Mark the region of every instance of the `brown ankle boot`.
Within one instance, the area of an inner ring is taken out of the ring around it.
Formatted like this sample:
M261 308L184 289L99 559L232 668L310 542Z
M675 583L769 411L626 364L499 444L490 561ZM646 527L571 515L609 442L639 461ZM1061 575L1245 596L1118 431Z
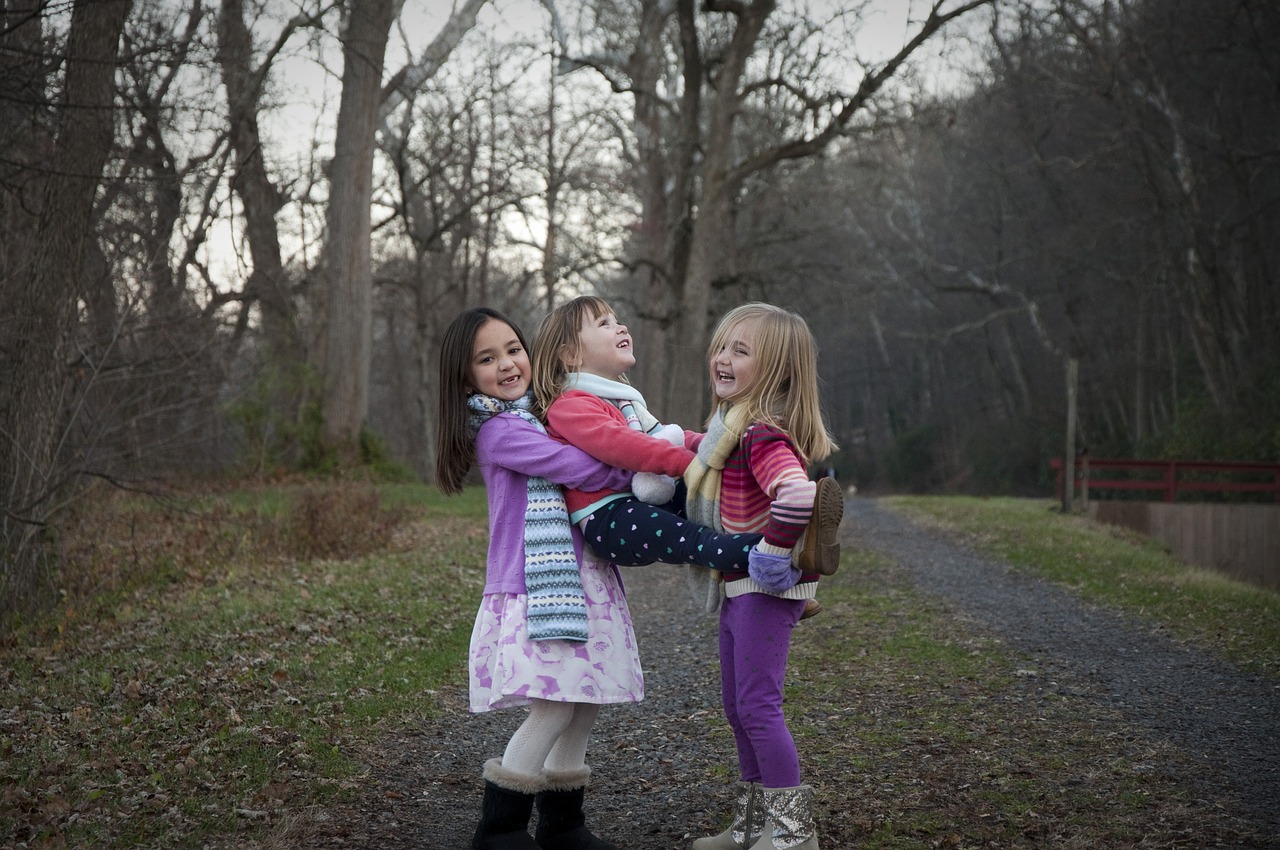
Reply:
M802 573L809 574L834 575L839 567L840 550L838 532L844 513L844 497L838 482L832 478L823 478L818 481L812 516L805 532L801 551L796 563Z
M805 600L805 606L800 618L801 621L808 619L821 613L824 607L817 599L811 598Z

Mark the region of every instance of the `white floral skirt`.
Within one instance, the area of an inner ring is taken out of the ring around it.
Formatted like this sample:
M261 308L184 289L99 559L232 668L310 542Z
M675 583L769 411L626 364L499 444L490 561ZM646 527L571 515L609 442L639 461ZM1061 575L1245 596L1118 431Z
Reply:
M503 593L484 595L472 633L469 656L470 710L475 713L528 704L531 699L599 704L634 702L644 699L644 681L631 617L617 569L584 553L581 575L587 606L588 640L584 643L556 640L532 642L528 639L527 595Z

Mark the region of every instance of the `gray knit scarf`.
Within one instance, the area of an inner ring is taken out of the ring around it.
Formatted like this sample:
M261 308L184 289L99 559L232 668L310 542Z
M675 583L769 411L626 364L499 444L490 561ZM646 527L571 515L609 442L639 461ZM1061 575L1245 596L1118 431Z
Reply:
M537 476L528 476L527 481L527 506L524 519L525 579L528 602L528 634L531 641L561 640L584 642L588 639L586 603L566 505L560 485ZM545 427L531 411L533 396L529 393L516 401L508 402L481 394L469 395L470 422L473 432L494 415L506 412L528 421L545 434Z

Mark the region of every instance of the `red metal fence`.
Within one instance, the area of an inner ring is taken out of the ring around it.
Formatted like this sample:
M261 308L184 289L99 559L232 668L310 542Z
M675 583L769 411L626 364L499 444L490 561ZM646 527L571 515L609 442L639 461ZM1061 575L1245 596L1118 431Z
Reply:
M1105 459L1081 457L1075 463L1075 482L1086 501L1096 490L1144 491L1159 492L1164 502L1176 502L1180 493L1206 492L1225 493L1272 493L1276 502L1280 504L1280 463L1186 461L1170 460ZM1063 496L1064 472L1062 458L1053 458L1050 467L1056 471L1056 492L1059 499ZM1100 472L1110 477L1098 477Z

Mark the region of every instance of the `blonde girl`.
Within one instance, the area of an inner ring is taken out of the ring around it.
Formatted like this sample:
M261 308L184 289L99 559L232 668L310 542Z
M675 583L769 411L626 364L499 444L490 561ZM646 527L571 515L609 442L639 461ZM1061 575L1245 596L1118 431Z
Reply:
M740 775L731 825L721 835L695 840L693 850L818 850L813 813L813 788L801 783L797 750L783 714L783 688L791 633L816 590L819 574L834 573L840 555L836 533L843 513L843 498L834 479L809 480L807 464L825 459L836 448L823 422L819 402L815 343L805 321L795 313L768 304L750 303L729 311L718 325L709 348L708 363L714 402L707 432L685 477L689 518L727 532L760 532L764 538L752 554L752 571L725 574L723 584L710 586L709 608L720 607L719 640L723 708L734 735ZM756 574L782 575L798 546L804 553L788 581L762 585Z
M601 705L642 700L643 680L632 623L616 568L595 558L584 558L581 534L569 523L560 485L590 489L626 487L632 477L548 436L532 411L531 364L523 335L516 325L497 311L478 307L462 312L447 329L440 352L437 482L444 494L458 494L472 465L478 465L487 489L490 535L484 592L472 635L469 657L470 709L473 713L528 704L530 714L510 739L501 758L490 759L482 769L485 790L472 850L618 850L590 832L585 825L584 791L590 771L585 760L589 734ZM534 804L540 813L534 838L527 833Z

